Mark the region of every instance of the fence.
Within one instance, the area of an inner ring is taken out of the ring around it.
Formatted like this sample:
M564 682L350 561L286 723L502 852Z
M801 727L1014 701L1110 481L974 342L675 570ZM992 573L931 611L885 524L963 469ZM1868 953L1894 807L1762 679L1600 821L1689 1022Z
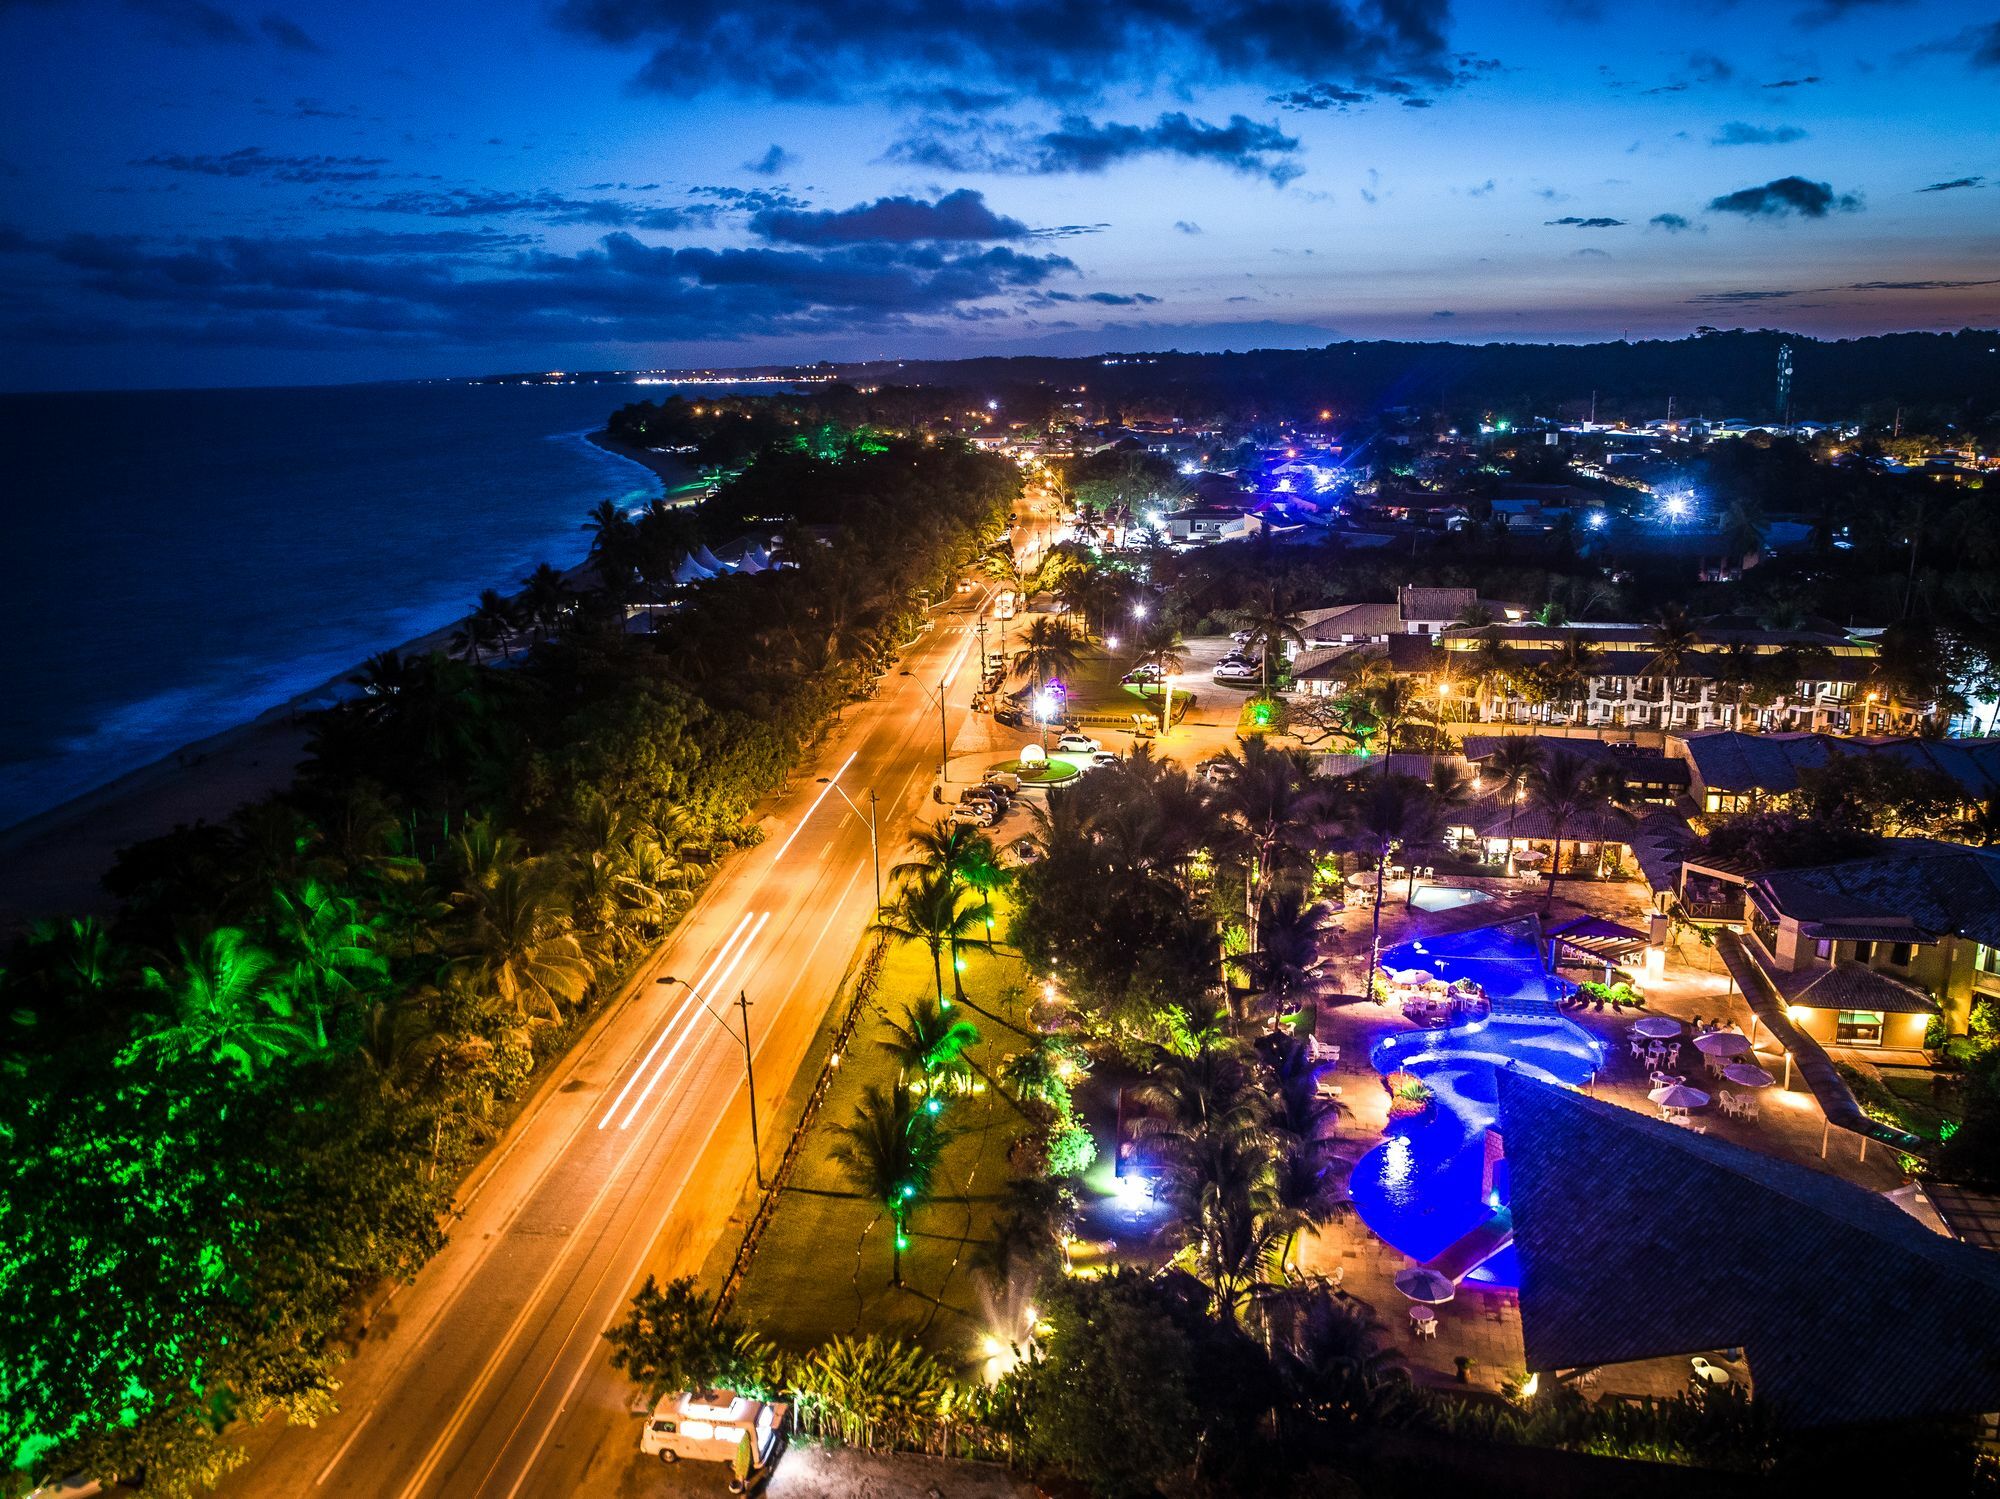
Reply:
M756 1254L762 1236L775 1213L778 1202L803 1150L803 1144L838 1070L839 1059L847 1049L863 1011L875 993L890 939L880 934L864 958L854 983L853 995L776 1171L772 1175L746 1228L737 1253L715 1299L712 1315L718 1319L726 1313Z
M910 1452L938 1458L1012 1465L1015 1459L1013 1437L978 1420L884 1414L874 1420L832 1403L801 1394L793 1413L794 1429L803 1436L822 1443L874 1452Z

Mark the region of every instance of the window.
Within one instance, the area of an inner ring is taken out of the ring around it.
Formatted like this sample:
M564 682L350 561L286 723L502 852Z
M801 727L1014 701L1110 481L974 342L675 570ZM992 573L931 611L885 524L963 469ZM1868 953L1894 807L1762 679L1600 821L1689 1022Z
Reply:
M1900 967L1907 967L1911 961L1914 950L1914 944L1906 942L1894 944L1891 952L1890 961L1892 965Z
M1874 946L1873 941L1857 941L1854 945L1853 957L1855 961L1866 964L1872 961Z
M1881 1046L1884 1016L1882 1011L1839 1011L1837 1016L1836 1043L1857 1046Z
M1823 960L1832 960L1835 944L1829 939L1822 939L1816 942L1815 952L1817 957Z
M2000 977L2000 948L1990 947L1980 943L1975 949L1975 968L1981 973Z

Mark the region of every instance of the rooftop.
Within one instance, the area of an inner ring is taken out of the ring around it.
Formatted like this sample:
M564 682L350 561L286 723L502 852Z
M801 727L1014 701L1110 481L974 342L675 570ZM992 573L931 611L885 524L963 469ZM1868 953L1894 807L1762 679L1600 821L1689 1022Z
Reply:
M1812 733L1756 735L1730 730L1717 730L1685 736L1685 754L1706 786L1725 791L1789 792L1797 789L1799 770L1824 767L1835 754L1886 755L1949 775L1964 791L1968 800L1982 800L2000 793L2000 738L1937 740L1902 737L1855 739Z
M1835 864L1769 872L1758 879L1757 888L1772 908L1799 921L1863 927L1902 922L1922 929L1893 940L1926 940L1949 934L2000 947L2000 851L1918 839L1904 839L1884 854Z

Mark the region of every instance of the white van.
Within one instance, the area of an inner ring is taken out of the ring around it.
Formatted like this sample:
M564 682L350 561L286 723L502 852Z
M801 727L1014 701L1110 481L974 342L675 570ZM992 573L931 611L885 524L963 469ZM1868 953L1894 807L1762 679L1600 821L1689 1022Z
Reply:
M641 1453L659 1457L663 1463L674 1463L683 1458L703 1461L732 1462L745 1432L751 1435L754 1465L760 1470L771 1462L789 1407L785 1403L760 1401L724 1390L670 1393L659 1399L641 1434Z
M1016 616L1016 594L1010 590L1005 590L997 595L994 606L995 617L1000 620L1010 620Z

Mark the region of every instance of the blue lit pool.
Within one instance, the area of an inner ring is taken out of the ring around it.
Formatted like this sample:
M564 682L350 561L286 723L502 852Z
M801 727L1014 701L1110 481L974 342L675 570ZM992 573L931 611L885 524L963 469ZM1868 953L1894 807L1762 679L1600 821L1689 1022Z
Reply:
M1493 1015L1457 1026L1396 1033L1376 1043L1369 1060L1379 1073L1409 1072L1431 1089L1436 1107L1424 1117L1393 1123L1386 1139L1355 1166L1350 1191L1363 1221L1384 1241L1420 1262L1428 1262L1484 1221L1507 1199L1503 1161L1496 1169L1494 1199L1483 1199L1486 1131L1496 1117L1497 1069L1511 1065L1534 1077L1573 1086L1585 1085L1605 1065L1601 1042L1556 1010L1550 998L1555 981L1544 975L1533 922L1519 922L1398 947L1383 955L1386 967L1426 966L1448 978L1475 977L1503 1007ZM1471 1272L1468 1282L1499 1287L1518 1286L1518 1264L1510 1246Z
M1489 893L1480 890L1439 887L1426 887L1416 891L1410 903L1417 909L1429 912L1442 912L1489 901L1493 898Z

